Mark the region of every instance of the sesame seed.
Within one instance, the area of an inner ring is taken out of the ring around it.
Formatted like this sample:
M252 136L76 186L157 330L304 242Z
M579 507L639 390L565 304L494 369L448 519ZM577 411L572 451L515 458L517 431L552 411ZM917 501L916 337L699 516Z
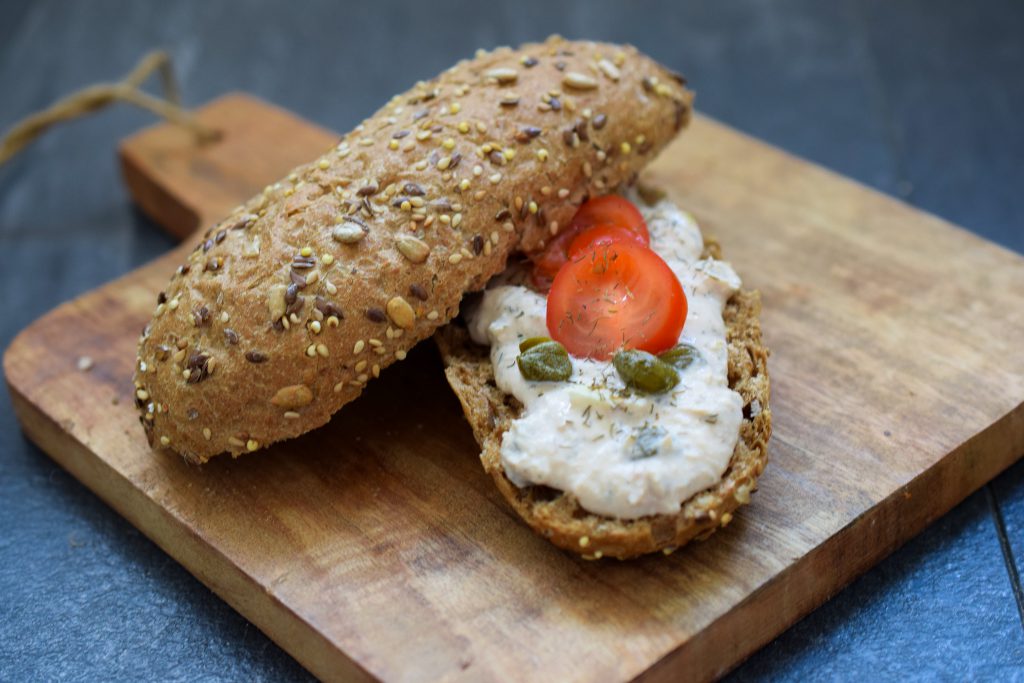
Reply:
M585 535L579 538L579 543L580 547L585 547L589 546L590 542L590 541L589 537Z
M163 446L167 446L171 443L171 439L167 436L165 435L160 437L160 442Z
M369 362L365 360L361 360L355 364L355 372L359 373L363 372L366 368Z
M371 347L378 348L383 347L383 342L378 339L374 338L370 338L368 341Z
M478 132L485 134L488 129L485 123L481 121L477 121L475 125Z
M155 312L155 316L159 317L166 311L166 306L163 302L157 305Z
M443 224L447 225L451 223L451 216L450 216L446 214L441 214L443 215L440 215L439 219Z
M448 169L448 168L451 163L451 157L445 156L438 160L436 165L437 169L444 171Z
M253 439L249 439L246 443L246 447L249 452L256 451L259 447L259 442Z
M177 309L179 305L179 299L175 298L168 303L168 308L173 311Z
M542 162L544 162L548 159L549 155L548 150L541 148L536 151L537 158Z
M482 175L483 171L483 167L482 166L478 164L473 167L473 174L474 176L478 176Z
M502 173L494 173L489 177L489 181L493 184L497 184L501 181L502 177Z
M314 320L309 323L309 329L315 334L319 334L321 331L321 323L315 320Z
M470 186L470 181L467 179L462 179L459 184L458 187L460 191L466 191Z
M431 130L422 130L416 134L416 139L420 141L424 141L431 137Z
M316 356L317 352L316 345L312 344L307 347L306 351L306 355L311 358Z
M333 295L337 293L337 289L335 285L334 285L329 281L325 281L325 286L328 292Z
M559 188L557 195L560 199L564 199L568 197L570 193L570 190L566 188L561 188L560 190Z
M556 221L551 221L549 224L549 230L552 235L557 235L559 230L559 223Z
M372 146L374 142L375 141L371 138L362 138L359 142L360 145L365 146Z
M338 382L333 388L333 392L335 393L339 393L343 390L344 386L344 382Z
M461 224L462 218L462 213L457 213L452 216L451 225L453 228L457 228Z
M205 440L209 441L212 437L212 432L209 427L204 427L202 430L202 434Z
M326 159L321 159L318 164L318 166L321 170L325 170L329 168L330 164Z
M432 310L426 316L428 320L433 321L437 320L439 318L439 314L436 310Z
M353 349L353 354L359 354L364 350L365 346L365 342L363 340L359 340L355 342Z
M86 372L92 368L94 364L92 358L88 356L80 356L77 362L77 367L79 371Z
M398 361L400 361L405 360L407 356L406 351L400 349L395 352L395 356Z
M139 389L136 393L136 397L141 401L145 401L149 399L149 393L143 389Z
M243 448L246 444L242 440L234 436L230 436L228 440L229 444L235 447L239 448Z
M284 418L290 420L299 419L301 415L297 412L293 411L286 411L283 415Z
M461 261L463 257L461 253L454 253L450 255L448 260L450 264L455 265Z
M339 317L332 315L327 318L327 323L329 327L333 328L337 328L339 325Z
M317 354L324 358L329 357L329 351L327 346L321 343L316 345L315 350Z

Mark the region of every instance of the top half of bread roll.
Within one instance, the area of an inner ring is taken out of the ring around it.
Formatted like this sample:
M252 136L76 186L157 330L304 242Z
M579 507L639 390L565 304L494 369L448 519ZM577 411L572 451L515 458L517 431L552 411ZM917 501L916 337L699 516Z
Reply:
M551 38L547 42L480 54L394 98L329 150L254 197L209 231L158 297L154 316L140 340L135 381L137 402L149 440L199 463L216 454L252 451L324 424L336 410L359 395L368 381L457 314L462 294L480 288L503 267L511 252L538 250L570 220L577 206L589 196L608 193L627 182L689 121L692 97L679 77L628 46Z

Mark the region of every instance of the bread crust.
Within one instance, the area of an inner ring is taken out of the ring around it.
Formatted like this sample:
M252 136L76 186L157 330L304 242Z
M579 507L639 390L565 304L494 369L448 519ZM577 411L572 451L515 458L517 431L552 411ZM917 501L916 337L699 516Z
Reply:
M727 328L729 386L741 395L744 407L739 439L723 477L717 484L681 503L678 513L653 515L633 520L621 520L587 512L572 495L544 486L518 487L510 481L501 465L500 451L502 436L522 410L522 404L496 387L488 348L473 344L464 325L455 322L434 335L445 362L447 380L457 395L482 451L481 462L513 509L538 533L559 547L591 559L606 557L626 559L658 551L671 552L695 538L703 539L730 522L737 507L748 502L767 461L767 444L771 434L770 383L767 368L768 349L763 344L759 320L761 305L759 292L741 290L728 299L722 314ZM718 244L708 240L704 256L720 257Z
M629 181L689 120L692 97L679 78L629 46L568 41L555 37L544 43L483 53L396 97L322 156L245 203L209 231L158 297L155 315L140 339L135 377L136 403L150 443L170 448L199 463L221 452L241 454L326 424L334 412L358 396L373 377L457 314L460 298L502 270L511 251L537 249L571 218L577 206L591 194L604 194Z

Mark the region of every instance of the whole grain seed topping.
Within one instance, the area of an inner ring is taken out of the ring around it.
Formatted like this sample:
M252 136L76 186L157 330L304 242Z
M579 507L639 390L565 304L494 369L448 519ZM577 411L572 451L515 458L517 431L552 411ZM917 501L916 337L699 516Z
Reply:
M336 241L345 244L352 244L357 243L364 238L368 231L365 227L351 220L347 220L341 224L334 227L332 231L332 238Z
M416 316L415 312L410 304L402 296L396 296L389 300L387 304L387 314L396 325L405 329L409 329L413 327Z
M270 287L267 294L267 301L271 319L272 321L276 321L284 316L287 307L287 303L285 299L286 291L286 286L282 284L277 284Z
M499 102L499 106L508 108L515 107L519 104L520 100L519 96L511 94L502 98Z
M487 78L494 81L500 85L510 84L516 81L518 77L518 73L515 69L509 68L496 68L489 70L486 74Z
M396 239L396 246L399 252L409 261L416 264L422 263L429 257L430 249L429 245L425 242L411 235L405 234L400 234Z
M598 67L604 75L613 81L618 81L621 76L619 69L610 61L606 59L601 59L598 63Z
M535 57L531 56L526 56L521 59L521 63L527 68L531 68L537 65L539 61Z
M379 183L375 180L371 180L365 185L359 188L356 193L359 197L371 196L375 194L379 191Z
M294 255L291 265L292 269L301 270L309 269L315 266L316 262L315 256L307 255L303 255L301 253Z
M607 116L602 113L593 117L592 121L592 125L595 130L601 130L605 125L607 121Z
M311 403L313 399L313 394L309 387L303 384L298 384L284 387L278 390L270 402L274 405L289 410L305 406Z
M196 327L201 327L206 325L210 322L211 316L209 309L204 305L193 311L193 322Z
M249 362L257 364L263 363L268 360L268 356L261 352L252 350L245 353L245 357Z
M533 126L526 126L520 128L515 137L516 141L520 143L527 143L541 134L541 129Z
M367 309L365 314L368 319L373 322L382 323L387 321L387 316L383 310L372 306L371 308Z
M209 363L210 359L210 355L199 352L193 352L189 357L185 369L183 373L186 377L187 383L192 384L198 383L206 379L210 373Z
M419 284L412 284L410 287L410 294L421 301L425 301L430 297L425 287Z

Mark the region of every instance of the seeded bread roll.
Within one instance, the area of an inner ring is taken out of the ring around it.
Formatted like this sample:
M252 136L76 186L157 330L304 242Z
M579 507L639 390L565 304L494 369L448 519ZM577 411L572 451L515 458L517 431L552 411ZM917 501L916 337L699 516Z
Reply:
M479 288L503 267L511 251L538 249L565 224L589 193L605 193L630 180L689 120L692 98L681 79L630 47L554 38L544 43L480 54L396 97L325 154L254 197L209 231L158 298L154 317L140 339L135 379L136 401L148 438L198 464L223 451L235 455L302 434L327 422L335 411L358 396L368 381L457 314L462 294Z
M533 530L561 548L591 559L606 557L626 559L657 551L671 552L695 538L704 538L730 522L737 507L748 502L767 461L767 444L771 433L770 386L767 368L768 351L763 345L759 321L760 294L741 290L728 299L723 313L728 347L728 378L730 387L742 396L744 407L739 439L723 477L717 484L683 502L675 514L658 514L631 520L619 520L586 511L572 495L540 484L519 488L506 475L501 462L501 440L513 420L521 415L522 404L496 387L488 348L473 343L465 326L455 322L438 332L436 339L445 361L447 380L458 396L480 446L482 464L513 508ZM708 240L704 256L720 257L719 246Z

